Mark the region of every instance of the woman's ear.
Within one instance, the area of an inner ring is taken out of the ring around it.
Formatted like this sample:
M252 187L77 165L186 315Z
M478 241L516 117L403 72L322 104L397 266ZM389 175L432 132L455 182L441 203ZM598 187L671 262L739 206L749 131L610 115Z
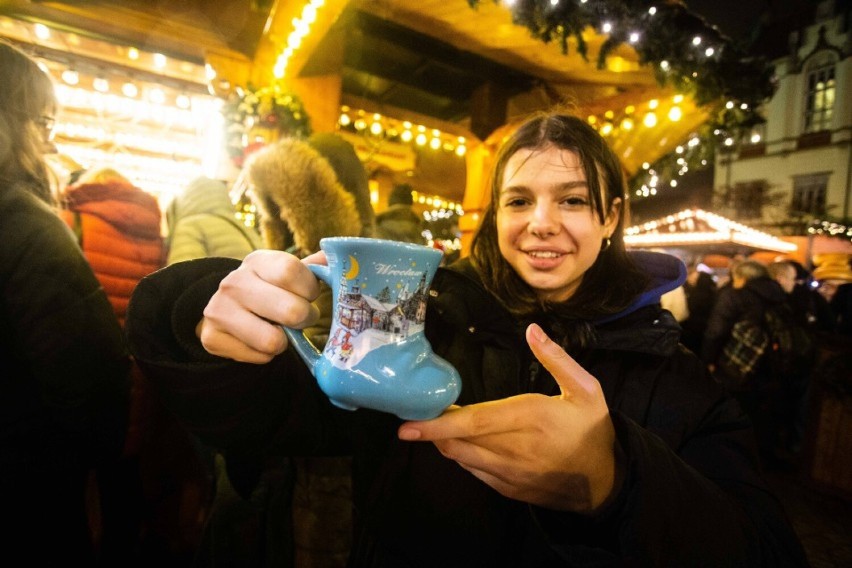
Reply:
M623 203L621 198L615 198L611 205L604 224L608 238L611 237L622 215L622 205Z

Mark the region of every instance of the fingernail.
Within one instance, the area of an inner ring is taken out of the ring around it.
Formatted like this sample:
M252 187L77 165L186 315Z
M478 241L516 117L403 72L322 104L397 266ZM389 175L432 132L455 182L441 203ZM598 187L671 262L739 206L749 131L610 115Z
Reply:
M530 329L531 333L535 339L542 343L546 342L548 338L542 329L538 324L531 324Z
M400 439L406 441L412 441L420 439L421 435L421 431L411 428L401 428L398 434Z

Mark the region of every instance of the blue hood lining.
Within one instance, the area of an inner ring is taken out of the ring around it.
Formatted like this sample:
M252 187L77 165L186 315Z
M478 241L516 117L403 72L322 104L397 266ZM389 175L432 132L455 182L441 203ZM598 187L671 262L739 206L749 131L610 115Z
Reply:
M615 320L649 305L658 304L662 295L680 286L686 281L687 271L685 264L678 258L669 254L657 252L636 250L627 252L630 256L648 275L650 279L649 287L635 299L629 307L618 313L596 320L595 324L602 324Z

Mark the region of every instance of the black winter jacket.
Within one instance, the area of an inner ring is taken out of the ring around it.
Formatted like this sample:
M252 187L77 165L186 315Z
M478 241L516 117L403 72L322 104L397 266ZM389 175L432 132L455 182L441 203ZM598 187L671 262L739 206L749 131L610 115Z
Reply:
M264 459L274 455L352 453L356 532L350 565L391 567L412 566L605 566L609 565L716 566L803 565L804 555L780 507L758 475L749 423L736 404L725 396L693 354L677 345L678 326L654 301L595 327L595 345L572 355L601 382L625 457L627 476L619 495L595 516L545 510L503 497L441 454L430 444L400 442L396 434L400 421L395 416L363 409L351 413L331 406L302 362L290 349L267 365L239 364L204 353L193 331L202 311L221 279L238 264L215 258L173 266L143 280L132 299L127 327L133 353L187 427L226 452L234 485L249 492ZM466 260L448 269L440 269L433 284L425 331L436 352L457 367L464 383L458 404L470 404L530 392L556 394L556 382L535 362L523 338L523 327L486 292Z
M119 457L126 436L129 396L128 357L121 331L110 303L67 226L55 212L22 185L0 185L0 314L0 483L3 512L8 521L0 536L0 546L11 557L26 558L31 566L81 565L92 557L84 506L87 470L102 460Z

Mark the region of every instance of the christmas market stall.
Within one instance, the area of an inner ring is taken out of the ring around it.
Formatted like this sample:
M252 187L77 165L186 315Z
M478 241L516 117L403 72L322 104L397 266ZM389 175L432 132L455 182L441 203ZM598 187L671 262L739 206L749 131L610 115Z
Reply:
M689 264L709 256L718 257L750 256L758 252L767 251L782 255L790 254L797 250L797 245L713 213L695 208L691 208L651 221L625 229L625 243L630 248L663 249L674 254Z

